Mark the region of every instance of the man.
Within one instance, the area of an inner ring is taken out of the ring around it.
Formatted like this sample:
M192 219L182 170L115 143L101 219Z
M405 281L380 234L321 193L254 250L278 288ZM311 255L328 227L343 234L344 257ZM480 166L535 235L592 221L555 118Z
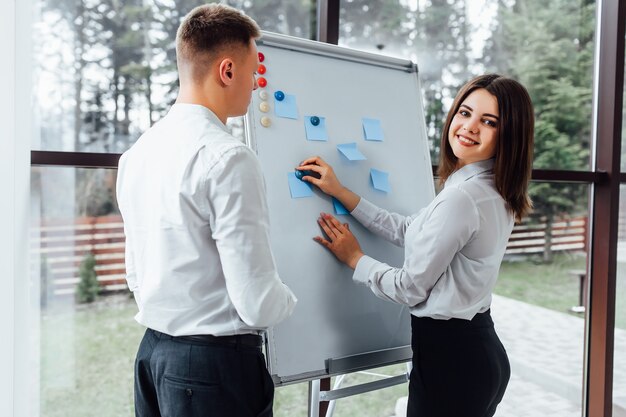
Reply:
M261 331L290 316L297 299L279 279L269 245L268 210L260 165L252 151L228 133L225 124L227 117L245 115L253 92L257 87L255 73L258 66L258 55L255 40L261 34L255 22L238 11L224 5L210 4L193 9L184 19L177 33L176 46L180 86L178 98L166 116L145 133L120 159L117 186L117 197L125 228L127 281L139 308L135 319L147 329L138 351L135 366L135 408L137 416L183 417L188 416L221 416L236 417L271 416L274 387L263 360Z

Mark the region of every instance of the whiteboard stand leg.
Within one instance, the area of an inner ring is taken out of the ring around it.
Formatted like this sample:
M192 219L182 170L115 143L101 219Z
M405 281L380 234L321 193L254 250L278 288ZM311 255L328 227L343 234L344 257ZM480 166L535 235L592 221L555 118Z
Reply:
M319 402L320 384L320 380L313 380L309 382L309 417L319 417Z
M395 376L382 378L383 379L339 389L336 388L341 385L341 381L337 381L337 386L331 390L330 387L330 378L324 378L320 380L313 380L309 382L309 417L332 417L334 410L334 404L329 410L329 403L338 399L356 395L381 389L408 382L410 372ZM407 372L409 369L410 364L407 364Z

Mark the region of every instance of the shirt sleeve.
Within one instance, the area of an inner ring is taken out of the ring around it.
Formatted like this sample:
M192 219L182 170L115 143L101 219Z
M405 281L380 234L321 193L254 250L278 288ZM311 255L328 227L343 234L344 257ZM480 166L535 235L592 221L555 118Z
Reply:
M350 214L369 230L388 241L400 247L404 246L404 239L406 230L413 221L424 212L424 209L412 216L405 216L395 213L389 212L375 205L362 197L358 204Z
M134 255L133 253L130 232L125 222L124 223L125 247L125 269L126 273L125 276L129 290L133 293L137 305L140 306L139 289L137 278ZM119 162L118 174L116 184L116 188L118 205L121 205L121 200L119 197L119 193L122 188L123 168L125 164L125 155L122 155Z
M479 225L479 213L473 200L465 191L458 189L450 189L443 196L443 192L427 209L421 230L410 233L410 240L405 243L405 259L402 268L391 267L368 256L363 256L357 264L353 277L355 281L368 285L375 295L384 299L412 307L426 300L436 283L450 265L453 259L472 238Z
M208 199L212 216L212 236L217 246L229 296L241 319L249 326L262 328L273 326L291 314L297 301L293 293L279 278L270 246L268 209L262 173L257 159L250 149L240 146L227 152L212 169L210 174Z
M137 277L135 265L135 261L129 234L125 226L125 257L126 279L129 289L132 293L138 306L140 306L140 297L139 286L137 282Z

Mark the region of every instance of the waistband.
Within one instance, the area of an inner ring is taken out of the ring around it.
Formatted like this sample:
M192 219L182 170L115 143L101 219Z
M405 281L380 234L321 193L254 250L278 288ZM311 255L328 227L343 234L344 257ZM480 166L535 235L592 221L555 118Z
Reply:
M478 313L470 320L452 318L447 320L439 319L435 319L428 317L421 317L411 316L411 324L413 329L434 329L447 330L475 328L490 328L494 326L490 313L490 308L488 310L482 313Z
M152 329L147 329L152 332L159 338L167 338L175 341L186 342L209 345L218 345L230 347L251 347L261 349L263 345L263 340L262 336L253 334L247 334L223 336L203 335L171 336Z

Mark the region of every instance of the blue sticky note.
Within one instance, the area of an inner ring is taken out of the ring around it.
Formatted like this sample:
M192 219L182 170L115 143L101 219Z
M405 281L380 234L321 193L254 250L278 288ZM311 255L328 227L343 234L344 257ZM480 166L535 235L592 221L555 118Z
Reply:
M296 102L296 97L293 95L285 94L284 99L280 101L275 98L274 101L275 114L280 117L294 119L298 119L298 112Z
M333 197L332 200L335 214L340 215L346 215L350 214L348 211L338 200Z
M364 160L368 159L357 149L357 144L353 142L354 143L338 144L337 148L347 159L353 161Z
M325 117L318 116L319 125L315 126L311 121L311 116L304 116L304 121L307 140L312 141L327 141L328 139L326 130Z
M365 140L376 141L383 141L384 137L380 120L376 119L366 118L362 118Z
M293 199L298 198L309 197L313 196L313 193L310 184L307 183L297 178L294 172L290 172L288 175L288 180L290 192Z
M389 174L386 172L372 168L371 167L370 173L373 186L375 189L389 193L391 190L389 182Z

